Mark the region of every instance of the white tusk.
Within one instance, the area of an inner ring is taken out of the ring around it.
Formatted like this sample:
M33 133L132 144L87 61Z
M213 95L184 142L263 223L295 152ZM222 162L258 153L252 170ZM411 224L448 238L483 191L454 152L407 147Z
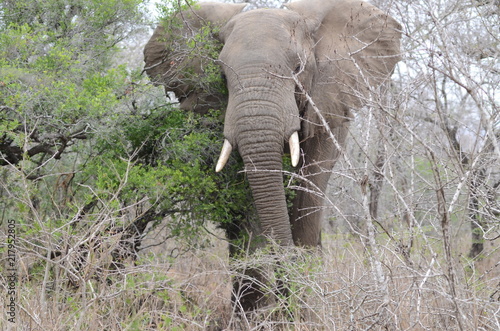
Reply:
M225 139L216 167L215 172L219 172L223 169L227 162L231 153L232 149L232 147L230 143L227 139Z
M290 136L289 141L290 150L291 158L291 163L294 168L298 165L300 157L300 149L298 132L296 131Z

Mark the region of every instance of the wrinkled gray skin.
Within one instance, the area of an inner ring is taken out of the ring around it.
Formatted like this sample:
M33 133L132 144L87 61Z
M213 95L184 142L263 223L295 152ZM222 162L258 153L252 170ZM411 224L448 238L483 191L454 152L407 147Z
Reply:
M183 73L183 69L189 68L197 74L203 74L203 69L209 59L198 56L182 57L186 50L182 43L174 42L172 36L181 34L187 38L197 33L202 25L208 23L221 29L215 37L224 44L219 56L220 64L226 78L229 95L225 114L224 135L234 149L238 150L243 159L255 204L264 234L284 246L293 244L311 247L321 246L320 239L323 197L331 171L339 152L330 135L334 136L340 146L344 145L351 109L361 107L372 91L387 81L399 59L400 24L367 2L342 0L305 0L287 5L288 9L265 9L242 12L244 4L203 3L180 14L184 22L183 26L168 33L160 26L144 49L147 73L156 84L164 85L167 91L173 91L180 100L182 108L204 113L208 108L216 108L223 96L206 93ZM298 173L306 178L293 203L292 215L288 215L282 176L282 156L288 149L288 140L294 131L299 131L301 155ZM291 75L296 75L330 127L325 128L313 107L299 91Z

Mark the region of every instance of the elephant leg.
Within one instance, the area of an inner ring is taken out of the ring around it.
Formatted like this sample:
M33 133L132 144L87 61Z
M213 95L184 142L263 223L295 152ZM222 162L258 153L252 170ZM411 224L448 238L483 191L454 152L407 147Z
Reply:
M232 289L231 300L236 312L241 313L251 312L266 305L268 301L266 294L266 289L262 287L267 285L265 271L257 268L253 264L251 256L258 248L264 247L266 243L265 239L262 235L262 230L260 224L256 215L248 215L238 214L233 216L233 222L224 225L227 237L229 241L229 255L231 260L232 268L235 274L232 279Z
M304 178L300 188L293 202L293 207L292 216L290 220L292 230L292 234L295 245L309 247L321 247L321 230L324 211L327 206L326 191L332 168L339 155L339 152L331 138L329 133L325 132L318 132L313 136L302 143L305 159L300 175ZM336 138L338 143L343 146L347 132L347 124L337 126L332 131Z
M233 278L233 286L231 298L233 307L235 307L237 312L245 313L254 311L267 305L268 299L268 295L262 285L267 283L263 271L253 268L245 268L245 270L240 270L241 274Z
M267 242L265 237L261 235L262 231L256 215L248 215L238 214L233 217L234 221L224 226L229 243L229 253L232 269L235 274L232 278L232 290L231 299L232 305L237 313L250 313L275 302L277 296L283 300L283 306L281 312L291 321L293 316L288 307L287 300L290 296L290 291L285 280L287 264L283 265L279 258L283 252L280 252L280 247L274 247L278 251L271 250L269 255L265 256L263 261L259 261L252 258L257 249L265 248ZM272 284L273 277L276 283ZM274 277L271 276L274 271ZM275 261L276 265L271 261Z

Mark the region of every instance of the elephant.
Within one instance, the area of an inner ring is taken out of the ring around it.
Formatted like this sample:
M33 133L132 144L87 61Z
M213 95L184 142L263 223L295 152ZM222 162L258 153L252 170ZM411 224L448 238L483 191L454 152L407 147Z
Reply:
M222 171L232 151L237 150L242 158L260 223L263 236L286 248L292 246L321 247L321 222L324 211L324 194L333 167L345 145L352 110L362 108L377 89L388 82L400 57L401 26L396 20L367 2L355 0L303 0L286 4L284 9L260 9L244 11L245 4L203 3L191 6L175 15L177 23L172 19L158 26L144 49L145 70L152 82L165 87L166 92L174 92L182 108L205 114L209 109L226 105L224 115L224 141L215 171ZM283 182L283 153L289 153L292 165L303 180L295 196L289 214ZM227 93L206 90L199 82L214 60L226 82ZM217 50L219 56L215 60L195 49ZM209 46L210 41L220 46Z

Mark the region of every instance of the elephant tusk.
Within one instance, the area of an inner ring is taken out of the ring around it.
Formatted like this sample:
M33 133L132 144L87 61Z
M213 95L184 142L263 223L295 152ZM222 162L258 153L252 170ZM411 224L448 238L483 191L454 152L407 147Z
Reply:
M291 158L291 163L294 168L298 165L300 157L300 149L298 132L296 131L290 136L289 141L290 150Z
M219 172L223 169L227 162L231 153L232 149L232 147L230 143L227 139L225 139L216 167L215 172Z

